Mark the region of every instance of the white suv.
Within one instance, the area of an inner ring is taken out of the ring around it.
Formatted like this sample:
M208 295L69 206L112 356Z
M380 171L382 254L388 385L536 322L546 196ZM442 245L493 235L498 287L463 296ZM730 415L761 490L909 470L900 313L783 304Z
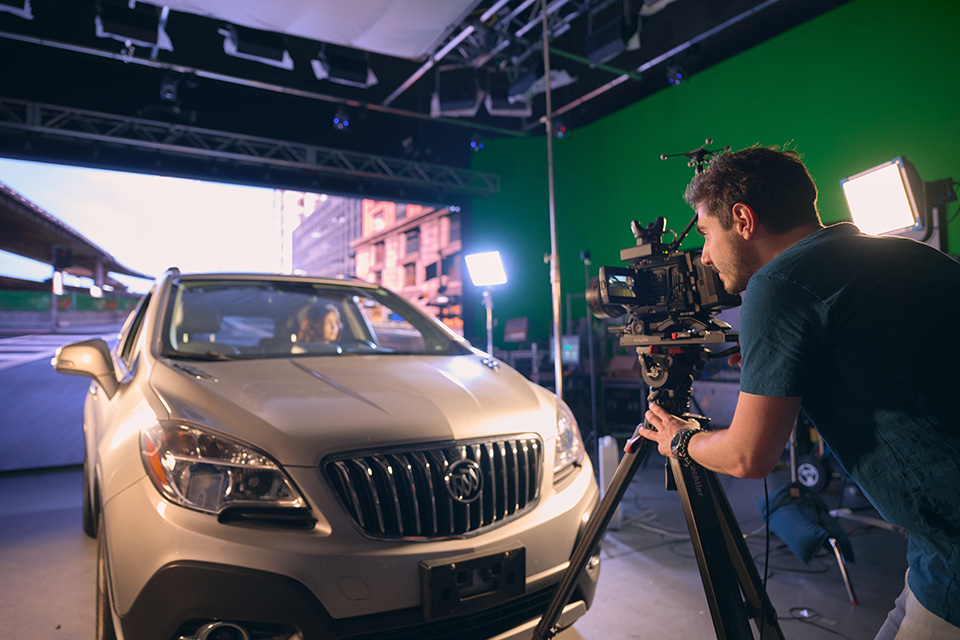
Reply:
M125 324L113 352L99 339L61 347L53 361L56 371L93 377L83 413L86 451L84 530L99 539L98 639L116 637L138 640L451 639L528 638L545 608L599 494L573 415L561 400L469 344L395 294L374 285L338 280L250 274L183 274L172 268L155 283ZM599 558L593 558L560 622L568 626L590 606L599 572Z

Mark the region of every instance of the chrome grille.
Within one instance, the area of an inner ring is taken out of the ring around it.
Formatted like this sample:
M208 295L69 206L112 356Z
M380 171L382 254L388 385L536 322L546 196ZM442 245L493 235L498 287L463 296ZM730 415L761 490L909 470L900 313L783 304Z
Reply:
M492 441L442 444L424 447L356 453L333 457L323 462L323 469L340 500L361 530L371 536L385 538L436 538L470 534L511 519L535 505L539 497L542 460L542 443L538 437L533 435L518 438ZM445 479L452 465L461 460L469 460L479 466L480 485L479 495L466 504L455 498Z

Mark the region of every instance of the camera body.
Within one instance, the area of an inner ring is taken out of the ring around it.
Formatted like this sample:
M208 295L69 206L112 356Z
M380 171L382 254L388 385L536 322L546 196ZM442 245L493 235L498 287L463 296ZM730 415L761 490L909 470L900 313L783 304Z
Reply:
M649 328L665 321L706 320L722 309L740 306L741 296L727 293L719 277L714 270L702 264L699 250L676 251L676 242L669 245L662 242L666 219L659 217L644 229L636 220L630 224L638 245L621 250L621 259L631 264L626 267L602 266L587 292L587 301L593 314L599 318L615 318L628 313L633 325L638 321Z

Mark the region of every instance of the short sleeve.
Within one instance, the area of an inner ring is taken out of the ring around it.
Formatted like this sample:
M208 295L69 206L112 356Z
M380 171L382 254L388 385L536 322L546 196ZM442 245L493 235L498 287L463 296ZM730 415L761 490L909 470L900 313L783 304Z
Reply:
M745 293L740 317L741 373L740 390L745 393L775 397L801 397L809 393L823 356L824 306L810 291L795 283L776 276L754 274Z

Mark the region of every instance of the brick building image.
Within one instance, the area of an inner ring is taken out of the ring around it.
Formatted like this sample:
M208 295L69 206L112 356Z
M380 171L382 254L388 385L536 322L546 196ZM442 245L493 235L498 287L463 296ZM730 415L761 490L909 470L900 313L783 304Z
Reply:
M353 241L352 246L355 251L356 277L380 284L399 293L462 335L463 329L461 304L462 288L462 249L460 212L452 209L385 201L361 200L360 238Z

